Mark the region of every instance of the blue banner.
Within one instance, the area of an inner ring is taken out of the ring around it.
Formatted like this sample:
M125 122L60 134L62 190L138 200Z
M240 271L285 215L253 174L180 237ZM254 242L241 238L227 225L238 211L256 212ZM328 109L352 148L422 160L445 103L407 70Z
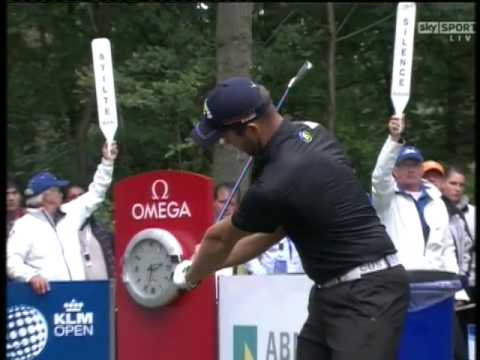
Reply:
M113 337L111 333L113 323L111 301L111 287L109 281L90 281L86 282L50 282L50 292L44 295L36 295L28 283L7 283L6 335L6 359L13 360L52 360L56 359L81 360L110 360Z

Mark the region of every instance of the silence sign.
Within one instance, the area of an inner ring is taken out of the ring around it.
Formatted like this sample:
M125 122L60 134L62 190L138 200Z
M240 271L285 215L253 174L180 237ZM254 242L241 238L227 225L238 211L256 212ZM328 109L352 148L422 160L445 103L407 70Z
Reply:
M112 144L117 128L117 120L116 101L114 83L112 60L110 41L105 38L96 38L91 43L96 92L99 125L108 145Z
M413 56L416 9L416 4L412 2L400 2L397 7L396 22L395 39L392 71L391 94L391 98L396 115L401 116L408 102L410 96L412 64Z

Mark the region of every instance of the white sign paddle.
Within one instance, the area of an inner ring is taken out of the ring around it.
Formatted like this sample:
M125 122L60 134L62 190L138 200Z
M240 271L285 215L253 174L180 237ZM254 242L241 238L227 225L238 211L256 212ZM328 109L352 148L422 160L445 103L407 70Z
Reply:
M115 94L113 71L111 51L110 41L106 38L96 38L91 43L96 92L97 106L99 125L101 130L105 137L108 147L110 153L111 146L114 141L115 134L118 126L117 119L116 99Z
M414 43L415 22L416 14L416 4L412 2L400 2L397 8L396 21L395 38L392 70L391 93L391 98L396 116L402 118L402 114L409 100L410 95L412 66Z

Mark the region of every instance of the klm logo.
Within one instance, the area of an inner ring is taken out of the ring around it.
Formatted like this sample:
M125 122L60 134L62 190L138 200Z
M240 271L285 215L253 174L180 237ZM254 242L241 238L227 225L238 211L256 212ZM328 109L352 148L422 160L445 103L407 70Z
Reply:
M234 353L233 360L257 360L257 326L234 326L233 331L234 342L233 347Z

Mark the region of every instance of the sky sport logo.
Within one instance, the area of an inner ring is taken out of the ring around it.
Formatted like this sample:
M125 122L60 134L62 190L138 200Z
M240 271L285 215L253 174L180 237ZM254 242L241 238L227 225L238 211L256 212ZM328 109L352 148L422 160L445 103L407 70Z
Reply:
M426 22L418 22L418 26L417 30L418 34L425 34L444 35L448 36L450 42L460 42L464 41L468 42L472 41L474 35L476 31L476 22L460 21L428 21Z
M233 328L233 334L234 340L233 349L234 353L233 360L257 360L257 326L239 326L235 325Z

